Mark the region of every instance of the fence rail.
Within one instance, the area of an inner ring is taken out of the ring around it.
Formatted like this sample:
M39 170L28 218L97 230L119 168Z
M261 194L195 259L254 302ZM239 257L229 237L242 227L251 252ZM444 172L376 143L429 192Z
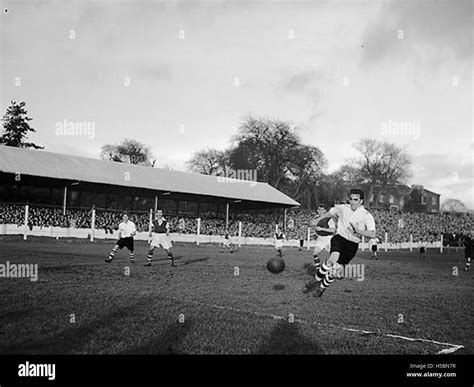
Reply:
M112 234L108 233L104 230L99 230L95 229L92 236L91 229L83 229L56 227L43 227L33 226L31 230L28 226L25 232L25 225L3 224L0 227L0 235L23 235L25 240L29 236L37 236L55 238L76 238L93 240L94 239L104 239L113 240L117 239L117 234ZM200 244L209 243L222 243L224 240L223 236L219 235L189 234L179 233L170 233L171 240L175 242L184 242ZM269 246L274 244L274 238L265 238L241 236L230 236L231 243L235 245L265 245ZM420 244L412 242L396 243L378 243L379 248L388 250L401 249L409 249L418 248ZM297 239L292 239L284 241L284 246L291 247L299 247L301 242ZM434 248L439 249L442 253L443 247L441 241L430 243L425 243L425 248ZM148 232L138 232L134 239L144 241L148 240ZM316 241L306 239L304 247L308 249L314 248ZM370 243L364 242L359 245L362 250L369 249Z

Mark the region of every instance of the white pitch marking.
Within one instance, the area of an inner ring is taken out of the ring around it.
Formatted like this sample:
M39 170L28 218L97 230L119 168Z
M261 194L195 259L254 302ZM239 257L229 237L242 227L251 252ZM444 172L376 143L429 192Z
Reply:
M411 341L418 341L431 343L439 345L444 345L449 347L438 352L435 354L446 354L453 353L458 350L465 347L461 345L441 342L433 340L424 339L418 338L412 338L398 335L388 334L383 334L383 336ZM284 317L276 315L243 310L231 307L227 307L213 304L214 305L207 304L197 301L191 301L191 303L209 307L228 310L237 312L242 313L252 314L261 317L270 317L276 320L284 320ZM332 324L328 324L313 322L309 322L299 319L295 319L294 321L306 324L313 325L318 325L329 326L348 331L354 332L358 332L366 334L377 334L377 332L362 330L354 328L349 328L338 326Z

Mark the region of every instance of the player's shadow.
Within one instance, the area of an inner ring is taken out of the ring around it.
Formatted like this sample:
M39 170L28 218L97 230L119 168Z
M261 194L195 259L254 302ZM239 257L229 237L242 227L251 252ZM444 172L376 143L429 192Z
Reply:
M94 339L100 329L107 326L112 322L118 321L128 315L132 315L139 309L148 306L150 301L149 299L141 299L134 305L116 309L84 324L78 325L72 323L68 323L68 328L46 335L39 339L33 339L29 338L22 341L10 344L4 346L0 345L0 354L63 354L79 352L86 346L90 339Z
M170 261L168 256L166 255L164 256L157 256L152 258L152 262L165 262L169 263ZM174 256L174 261L180 260L184 256Z
M146 343L125 350L119 353L120 354L146 355L157 354L182 354L186 353L178 349L180 344L192 328L193 323L187 320L182 323L177 322L167 327L167 328L162 334Z
M301 325L296 322L291 323L285 320L280 320L276 325L262 344L261 344L256 353L259 354L322 354L323 352L319 344L310 340L301 333Z
M316 266L315 268L314 264L309 263L305 263L303 267L303 269L305 269L308 275L313 276L316 274Z
M188 265L192 263L208 261L209 257L205 257L203 258L189 259L185 261L179 262L178 262L177 266L181 266Z

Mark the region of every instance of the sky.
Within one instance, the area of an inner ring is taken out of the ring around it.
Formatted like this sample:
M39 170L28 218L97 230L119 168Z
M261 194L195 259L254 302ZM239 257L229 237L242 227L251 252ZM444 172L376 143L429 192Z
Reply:
M407 184L420 184L441 195L441 201L454 197L474 209L473 168L474 162L472 73L473 14L471 1L374 1L124 1L0 0L0 109L3 115L11 101L25 102L31 126L37 130L28 139L46 147L47 151L99 158L101 146L130 138L138 140L150 147L159 166L186 171L186 162L195 151L206 148L225 149L245 116L272 117L291 122L298 131L303 142L320 148L329 162L327 172L332 172L356 154L353 144L362 138L371 138L403 146L411 156L412 172ZM79 128L81 123L88 124L89 132L68 134L63 127Z

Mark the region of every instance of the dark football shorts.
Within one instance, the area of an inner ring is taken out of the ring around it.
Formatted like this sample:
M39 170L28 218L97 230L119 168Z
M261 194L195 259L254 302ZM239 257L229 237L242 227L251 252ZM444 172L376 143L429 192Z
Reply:
M467 258L471 258L472 256L472 250L465 249L464 254L466 259Z
M134 241L133 237L124 237L126 238L121 238L115 243L118 245L119 249L122 249L124 247L125 247L130 251L134 251Z
M425 253L425 247L420 247L419 252L421 253Z
M377 249L377 245L372 245L371 249L372 249L373 252L376 252L378 248Z
M339 258L337 262L343 265L348 264L355 256L358 249L358 243L353 242L346 239L340 235L336 234L331 240L330 253L335 252L339 252L340 254Z

